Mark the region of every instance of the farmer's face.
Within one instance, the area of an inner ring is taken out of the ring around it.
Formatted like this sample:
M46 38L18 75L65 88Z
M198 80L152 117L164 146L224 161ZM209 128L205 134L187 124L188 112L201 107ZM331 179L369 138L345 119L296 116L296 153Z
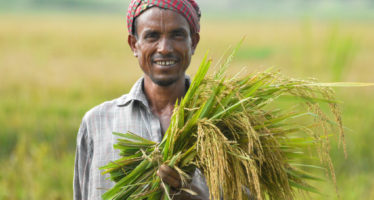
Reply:
M197 33L191 34L189 25L185 18L176 12L169 10L155 7L146 11L136 18L136 25L137 37L130 35L128 40L129 44L138 60L139 64L146 76L148 76L155 84L162 86L168 86L183 78L188 67L192 56L199 40L199 34Z

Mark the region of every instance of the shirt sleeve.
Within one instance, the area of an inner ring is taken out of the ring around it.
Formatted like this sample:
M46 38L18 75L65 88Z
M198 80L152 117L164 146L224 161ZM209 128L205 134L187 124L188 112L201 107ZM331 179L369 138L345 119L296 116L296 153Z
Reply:
M197 194L193 195L186 191L183 191L183 189L174 195L172 199L177 200L187 200L185 199L192 200L209 200L209 189L207 185L206 184L205 178L204 176L198 168L197 167L195 171L193 174L191 182L188 185L186 189L188 189L192 191Z
M196 198L196 199L203 200L209 200L209 189L206 183L205 177L204 176L201 171L197 168L194 173L192 180L190 184L191 190L192 190L197 193Z
M84 119L83 119L77 135L76 153L75 157L74 176L73 186L74 200L84 200L88 199L89 183L90 171L92 156L92 143L88 136L87 125Z
M197 168L194 173L192 180L190 184L190 189L197 193L197 195L191 197L190 199L197 200L209 200L210 198L209 189L206 182L205 177L201 171ZM248 188L244 187L243 188L244 192L247 197L248 200L253 200L255 199L251 194ZM223 200L223 197L221 197L221 200Z

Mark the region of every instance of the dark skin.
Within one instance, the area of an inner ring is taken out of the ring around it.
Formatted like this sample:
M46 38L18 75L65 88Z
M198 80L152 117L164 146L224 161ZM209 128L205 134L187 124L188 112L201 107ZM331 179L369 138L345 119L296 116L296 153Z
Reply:
M154 7L146 11L136 18L136 35L130 34L128 37L128 43L134 54L134 56L138 58L139 64L144 73L144 90L152 112L160 121L162 132L163 135L169 126L174 107L176 101L181 99L186 94L185 79L185 72L189 65L192 56L199 41L200 37L198 33L191 33L189 24L185 18L176 12L170 10ZM181 180L179 174L173 169L166 165L161 165L157 173L163 181L175 189L181 188ZM179 199L193 199L182 195Z

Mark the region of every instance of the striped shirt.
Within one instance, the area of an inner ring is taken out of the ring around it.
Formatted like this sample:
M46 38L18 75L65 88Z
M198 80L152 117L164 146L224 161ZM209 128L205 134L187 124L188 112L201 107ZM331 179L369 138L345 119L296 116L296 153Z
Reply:
M143 91L143 77L137 81L128 94L126 94L114 100L105 102L95 107L86 113L83 119L77 135L77 140L75 164L74 175L74 200L99 200L104 192L114 186L114 182L108 180L109 174L102 175L99 167L103 166L112 161L119 159L119 151L113 148L113 144L117 143L117 137L111 133L116 132L124 133L131 132L137 134L142 137L157 142L161 142L162 138L160 120L152 113L145 95ZM196 170L191 183L192 187L200 194L199 198L204 199L209 199L209 193L204 179L200 172ZM190 82L188 76L186 82Z

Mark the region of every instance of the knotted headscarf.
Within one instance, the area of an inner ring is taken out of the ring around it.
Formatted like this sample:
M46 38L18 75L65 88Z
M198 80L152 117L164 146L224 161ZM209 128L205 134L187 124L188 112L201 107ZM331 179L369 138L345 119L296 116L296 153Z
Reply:
M152 7L156 7L173 10L185 17L190 26L192 33L198 33L200 30L200 10L198 4L193 0L132 0L129 6L127 16L127 25L129 34L133 34L133 24L136 17L146 10Z

